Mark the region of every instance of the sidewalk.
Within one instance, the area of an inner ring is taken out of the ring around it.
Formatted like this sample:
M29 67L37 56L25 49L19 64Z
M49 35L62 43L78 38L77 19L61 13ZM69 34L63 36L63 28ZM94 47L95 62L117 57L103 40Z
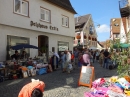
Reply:
M44 81L46 86L45 88L44 95L43 97L85 97L83 96L84 92L89 91L89 88L80 86L79 88L78 83L78 82L80 71L80 69L77 69L73 70L70 74L64 73L63 74L61 70L55 71L54 72L43 75L38 75L34 77L25 78L23 79L13 80L7 81L0 83L0 97L17 97L17 96L19 92L23 86L31 81L31 78L38 79ZM101 67L100 66L98 63L96 63L93 65L95 68L95 76L96 78L105 77L103 76L109 77L117 74L116 71L117 70L108 70Z

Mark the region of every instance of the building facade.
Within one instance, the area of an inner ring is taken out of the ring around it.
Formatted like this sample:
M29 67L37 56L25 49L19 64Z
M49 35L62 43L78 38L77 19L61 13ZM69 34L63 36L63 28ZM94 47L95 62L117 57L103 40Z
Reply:
M125 43L127 39L126 38L126 33L124 28L123 23L121 18L112 18L110 22L111 26L110 24L110 39L113 40L119 39L120 43Z
M119 3L119 7L121 16L123 23L124 28L127 35L127 43L129 43L130 45L130 0L120 0Z
M63 1L65 0L0 0L0 34L1 32L0 39L0 61L6 60L8 55L14 54L14 50L11 50L10 47L15 45L22 44L29 44L34 45L39 47L41 51L49 55L49 51L57 52L69 49L70 50L74 49L73 48L73 39L75 31L74 18L75 11L72 7L69 0ZM38 56L38 50L34 49L26 49L26 50L30 55L30 57L33 57Z
M91 48L89 49L93 48L97 48L97 35L94 25L91 14L88 14L83 16L77 17L75 19L75 33L74 42L74 46L82 45L83 48Z

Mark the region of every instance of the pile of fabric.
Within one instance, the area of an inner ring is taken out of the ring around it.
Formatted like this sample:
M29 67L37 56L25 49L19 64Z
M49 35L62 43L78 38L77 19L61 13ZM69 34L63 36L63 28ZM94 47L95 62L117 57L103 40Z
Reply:
M85 92L84 95L86 97L130 97L130 77L128 76L127 76L120 78L116 77L118 76L114 76L109 79L100 78L96 80L92 83L92 87L90 91L91 92Z

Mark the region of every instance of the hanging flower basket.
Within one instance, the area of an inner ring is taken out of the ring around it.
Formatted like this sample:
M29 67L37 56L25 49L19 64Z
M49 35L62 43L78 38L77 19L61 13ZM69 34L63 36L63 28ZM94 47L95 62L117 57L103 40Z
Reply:
M88 37L90 41L91 39L90 35L89 37Z
M93 42L95 39L96 38L92 38Z
M88 38L86 37L88 36L84 35L84 39Z
M80 34L77 34L76 38L78 39L82 39L81 38Z

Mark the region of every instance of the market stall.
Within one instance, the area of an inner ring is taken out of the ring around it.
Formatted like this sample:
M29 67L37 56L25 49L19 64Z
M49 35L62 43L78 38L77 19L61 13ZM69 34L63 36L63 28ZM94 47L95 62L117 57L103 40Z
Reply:
M49 72L52 72L51 66L52 65L48 64L47 59L45 54L41 55L43 56L38 56L34 58L30 58L26 57L20 58L19 57L16 59L17 54L15 54L14 54L13 58L10 60L8 60L4 62L0 62L0 82L5 81L3 80L8 80L21 78L25 78L37 75L40 75L45 74ZM20 44L22 45L18 45L11 47L13 50L17 50L21 49L30 48L38 49L38 47L32 45L24 44ZM15 52L17 53L17 51Z

